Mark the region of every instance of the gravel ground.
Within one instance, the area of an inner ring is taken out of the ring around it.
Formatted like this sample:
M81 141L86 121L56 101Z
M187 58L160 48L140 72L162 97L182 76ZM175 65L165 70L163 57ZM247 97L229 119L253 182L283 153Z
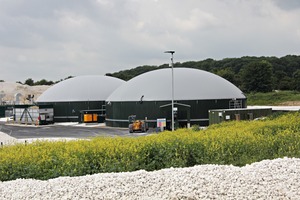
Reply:
M292 158L281 158L283 159L266 160L242 167L229 166L225 165L203 165L187 168L172 168L151 172L147 172L142 170L134 172L116 173L107 173L90 175L78 177L61 177L44 181L28 179L20 179L12 181L0 182L0 199L300 199L300 159Z
M14 142L17 142L16 138L9 136L9 135L2 132L1 133L1 129L0 130L0 143L4 145L16 143ZM1 128L1 126L0 127Z
M63 141L78 140L78 138L46 138L33 138L17 139L8 135L9 134L4 133L0 131L0 144L5 145L11 145L19 143L23 143L24 144L26 140L27 143L31 143L38 140L39 141Z

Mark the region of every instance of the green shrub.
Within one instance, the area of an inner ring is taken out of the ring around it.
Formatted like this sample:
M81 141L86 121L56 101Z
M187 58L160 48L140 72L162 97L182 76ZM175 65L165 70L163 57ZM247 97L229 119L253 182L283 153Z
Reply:
M0 180L5 181L20 178L50 179L60 176L75 176L106 172L114 172L133 171L141 169L150 170L158 170L163 168L176 167L187 167L202 164L229 164L241 166L266 159L272 159L286 156L300 158L300 113L296 112L291 114L286 114L270 119L255 121L226 122L214 125L205 130L195 131L195 129L180 129L174 132L165 132L148 136L134 138L128 137L120 137L114 138L102 137L86 140L51 142L39 141L25 145L19 144L12 146L6 146L0 149Z

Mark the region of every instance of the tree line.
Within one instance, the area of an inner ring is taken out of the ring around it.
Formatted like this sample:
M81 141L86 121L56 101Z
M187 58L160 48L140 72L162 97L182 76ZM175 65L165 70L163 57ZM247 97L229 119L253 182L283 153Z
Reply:
M24 85L34 86L41 85L52 85L62 81L73 77L74 76L69 76L64 79L61 79L57 81L53 82L55 81L47 81L46 79L42 79L38 81L35 81L31 78L26 79L23 84L21 81L18 81L16 82Z
M174 64L174 68L180 67L187 68L193 68L207 71L218 75L226 79L238 87L243 91L248 93L251 92L269 92L275 90L293 90L300 91L300 56L294 55L288 55L283 57L253 57L247 56L239 58L227 58L220 60L208 59L200 61L191 61L180 63L179 62ZM108 73L105 75L119 78L127 81L143 73L155 70L169 67L168 63L158 66L140 66L132 69L119 71L114 73Z
M182 63L178 62L174 64L174 68L180 67L183 68L193 68L207 71L219 75L232 83L238 87L243 91L247 93L252 92L269 92L275 90L291 90L300 91L300 56L294 55L289 55L282 57L253 57L247 56L239 58L227 58L220 60L215 60L210 58L200 61L188 61ZM169 68L169 64L164 64L159 66L152 66L146 65L113 73L107 73L106 76L112 76L127 81L141 74L154 70L166 68ZM31 78L26 79L24 83L18 81L18 83L24 84L32 86L37 85L52 85L59 82L74 77L69 75L68 77L55 82L44 79L37 81L35 81Z

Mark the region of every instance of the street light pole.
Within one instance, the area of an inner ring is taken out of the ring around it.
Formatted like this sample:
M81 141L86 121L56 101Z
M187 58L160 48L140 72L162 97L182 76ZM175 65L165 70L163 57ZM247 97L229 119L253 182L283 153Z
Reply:
M171 101L172 109L172 118L171 123L172 131L174 131L174 75L173 64L174 66L173 61L173 53L174 55L175 51L166 51L163 53L170 53L171 55L171 59L172 75L172 103Z

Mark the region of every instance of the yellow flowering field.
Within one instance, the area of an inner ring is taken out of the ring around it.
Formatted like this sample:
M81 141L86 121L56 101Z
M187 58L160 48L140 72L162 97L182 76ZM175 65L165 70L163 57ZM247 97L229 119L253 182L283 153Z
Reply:
M202 164L229 164L241 166L266 159L272 159L285 156L290 157L296 157L300 158L300 113L296 112L262 120L253 121L227 122L211 126L205 130L195 131L192 129L180 129L174 132L165 132L148 136L138 137L118 137L114 138L108 137L103 137L93 138L89 140L66 141L52 142L38 141L31 144L18 144L11 146L5 146L0 149L0 180L3 181L21 178L49 179L60 176L76 176L97 173L131 171L142 169L149 170L156 170L171 167L185 167Z

